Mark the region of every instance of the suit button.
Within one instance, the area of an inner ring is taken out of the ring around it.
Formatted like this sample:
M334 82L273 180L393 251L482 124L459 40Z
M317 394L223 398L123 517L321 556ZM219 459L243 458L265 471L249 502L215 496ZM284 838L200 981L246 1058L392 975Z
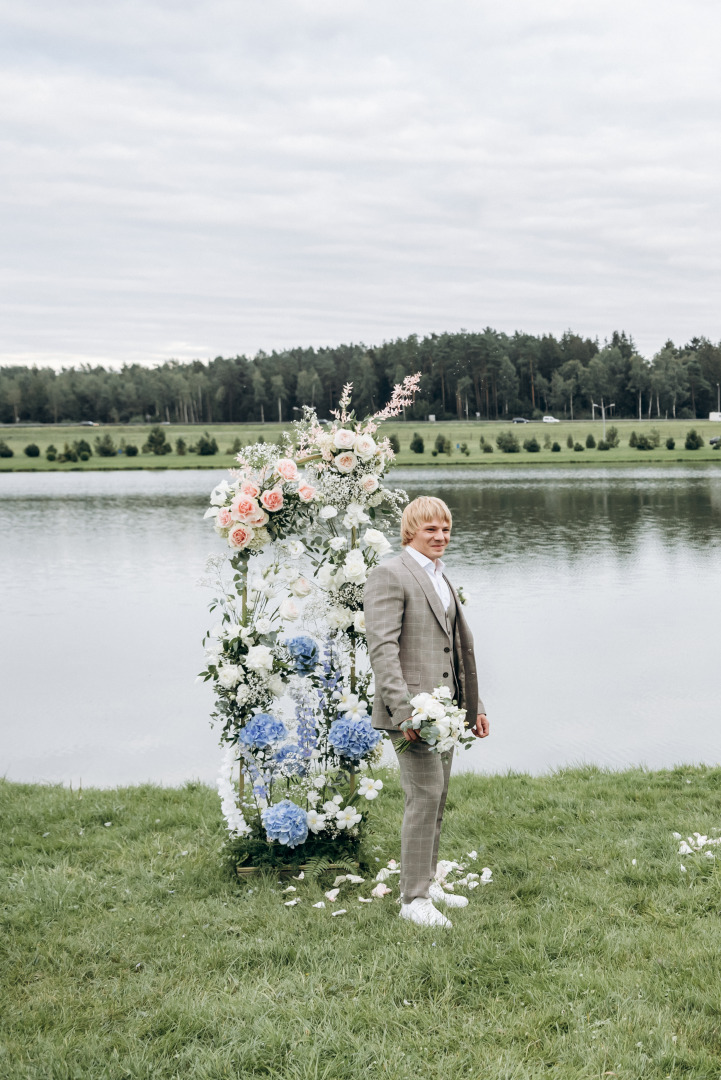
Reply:
M449 677L449 673L448 672L444 672L443 674L443 678L447 678Z
M447 646L443 648L445 653L449 653L450 651L450 647Z

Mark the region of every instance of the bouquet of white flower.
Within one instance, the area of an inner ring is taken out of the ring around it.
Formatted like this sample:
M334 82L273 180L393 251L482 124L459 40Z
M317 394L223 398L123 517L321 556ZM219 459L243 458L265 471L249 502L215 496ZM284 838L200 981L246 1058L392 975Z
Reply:
M475 739L465 727L466 710L459 708L452 699L451 690L445 686L435 687L432 693L421 693L410 699L414 714L400 725L402 731L414 730L427 745L429 752L442 753L457 747L470 745ZM408 748L409 740L397 745L397 751L402 752Z

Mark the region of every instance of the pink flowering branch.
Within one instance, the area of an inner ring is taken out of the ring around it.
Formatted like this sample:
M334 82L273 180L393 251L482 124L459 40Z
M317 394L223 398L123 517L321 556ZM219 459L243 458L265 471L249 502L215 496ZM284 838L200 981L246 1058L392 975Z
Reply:
M421 376L421 372L405 377L402 383L395 385L391 398L384 409L374 414L370 419L380 421L399 415L405 408L411 404L418 389Z

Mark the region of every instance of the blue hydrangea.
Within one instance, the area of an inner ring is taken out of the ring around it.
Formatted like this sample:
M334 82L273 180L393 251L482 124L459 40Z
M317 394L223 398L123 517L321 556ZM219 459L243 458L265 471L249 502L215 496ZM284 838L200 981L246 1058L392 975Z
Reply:
M318 644L308 635L296 635L285 642L298 675L307 675L313 672L318 662L319 654Z
M265 749L274 743L278 742L286 736L286 728L282 722L269 714L258 713L240 730L239 739L246 747L253 749Z
M378 743L382 737L380 732L373 729L369 716L354 719L348 716L342 716L332 723L329 730L328 739L338 755L353 761L358 761L365 757Z
M308 828L306 813L301 807L287 799L267 807L262 813L262 820L266 830L266 834L269 841L276 840L292 849L307 840Z
M273 755L273 760L278 763L283 763L292 758L296 758L300 757L300 747L296 744L285 744L277 749Z

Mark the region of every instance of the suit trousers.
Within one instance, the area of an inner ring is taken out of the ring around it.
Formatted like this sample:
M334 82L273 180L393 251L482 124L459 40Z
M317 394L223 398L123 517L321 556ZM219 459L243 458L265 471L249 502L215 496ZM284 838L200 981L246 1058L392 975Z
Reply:
M401 834L401 866L400 887L402 902L408 904L416 897L428 897L430 884L436 872L441 824L446 801L453 754L452 750L442 754L430 752L427 744L419 740L409 742L407 748L398 755L401 785L404 792L404 813ZM394 746L406 741L402 733L393 732L390 736Z

